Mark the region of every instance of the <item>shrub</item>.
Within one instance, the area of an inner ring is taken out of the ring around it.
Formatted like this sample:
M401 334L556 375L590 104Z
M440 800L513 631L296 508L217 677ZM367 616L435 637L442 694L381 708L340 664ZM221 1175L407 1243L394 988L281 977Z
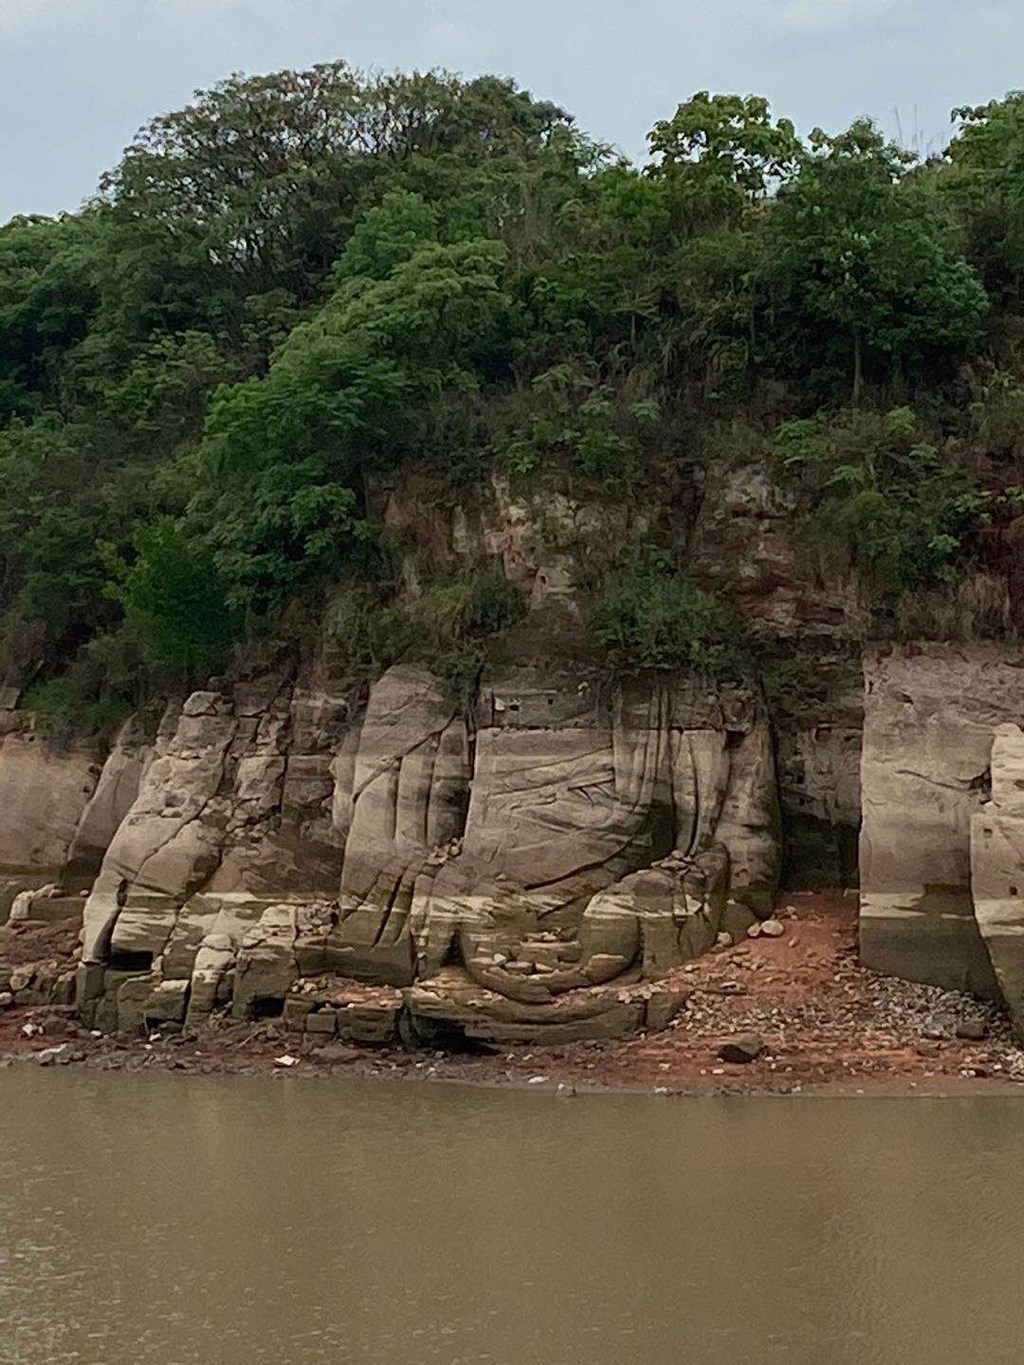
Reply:
M526 611L526 605L521 591L507 579L499 567L466 572L439 581L430 586L415 607L415 614L438 647L444 648L458 645L470 640L499 634L522 619Z
M908 590L956 581L968 537L984 516L990 500L979 488L970 472L947 459L921 436L917 415L909 408L897 408L885 414L855 411L785 423L776 432L772 450L781 475L793 485L806 509L806 532L825 559L856 569L880 600L893 600Z
M447 693L460 708L466 711L473 705L478 689L480 677L486 658L485 650L478 644L464 644L440 656L434 665L437 675L441 678Z
M333 624L334 637L353 669L372 675L378 675L409 652L422 639L423 631L406 611L389 603L377 589L360 585L346 593L339 602Z
M91 697L80 693L73 680L65 677L39 683L26 690L21 703L23 710L34 712L44 720L53 746L59 750L77 738L110 737L132 709L123 698L113 695Z
M604 651L610 670L618 675L633 675L651 671L679 671L722 680L744 674L747 660L744 626L734 611L718 597L703 590L681 575L663 576L648 572L616 580L595 602L590 614L589 628L592 642Z

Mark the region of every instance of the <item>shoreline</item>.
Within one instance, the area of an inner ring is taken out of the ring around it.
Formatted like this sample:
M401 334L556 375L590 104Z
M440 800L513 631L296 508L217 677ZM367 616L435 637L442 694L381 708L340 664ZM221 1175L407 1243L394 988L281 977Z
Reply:
M433 1053L333 1041L317 1046L308 1036L286 1032L279 1022L213 1023L194 1034L131 1039L95 1035L81 1026L69 1005L10 1005L0 1013L0 1065L76 1066L99 1071L159 1071L206 1075L289 1075L313 1079L340 1076L535 1090L539 1093L758 1096L802 1095L838 1098L1024 1096L1024 1051L1014 1040L1003 1012L966 996L871 973L857 962L855 899L836 892L790 894L778 908L787 932L780 938L755 938L687 964L671 978L690 993L685 1008L667 1029L624 1040L530 1047L525 1045L488 1053ZM754 1034L764 1049L749 1063L723 1062L716 1054L724 1040ZM965 1030L982 1036L957 1037Z

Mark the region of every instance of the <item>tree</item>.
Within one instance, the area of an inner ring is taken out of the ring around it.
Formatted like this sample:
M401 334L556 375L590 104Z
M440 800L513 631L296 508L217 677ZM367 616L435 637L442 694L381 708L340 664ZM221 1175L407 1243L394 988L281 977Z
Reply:
M188 534L181 523L167 516L139 529L135 542L136 559L128 565L111 546L107 548L107 564L112 576L111 593L121 602L128 620L137 633L148 659L190 683L221 666L239 623L227 604L225 586L211 558Z
M59 219L17 218L0 228L0 422L27 415L61 399L60 367L68 353L86 337L99 300L83 243L86 234L80 221L69 216Z
M373 472L394 467L415 442L422 407L450 388L476 385L477 373L492 370L508 353L509 303L500 286L503 254L499 243L476 240L447 246L409 239L385 278L347 277L343 261L336 292L315 317L292 332L266 377L223 388L214 400L196 470L200 486L187 511L190 535L209 544L225 578L232 604L258 614L281 607L293 594L332 575L372 537L366 524L365 479ZM393 215L376 216L392 241ZM375 261L384 263L383 248L370 253ZM368 252L367 240L361 237L358 251Z
M991 289L1009 295L1019 306L1024 282L1024 91L1013 91L1003 99L977 106L954 109L952 117L961 125L946 151L952 169L943 186L964 214L969 224L970 247Z
M542 154L555 141L570 149L576 142L571 118L553 104L535 100L511 81L488 77L465 83L444 72L369 77L338 60L302 71L283 71L252 77L237 74L196 96L188 107L156 118L140 130L119 164L102 182L103 196L123 216L162 223L186 237L197 229L216 262L237 277L243 294L285 287L301 300L311 299L335 259L366 195L404 164L449 158L474 164L514 152L519 158Z
M715 95L703 90L679 106L672 119L657 123L647 138L652 154L659 159L649 173L667 179L691 227L703 228L735 219L746 207L762 199L788 179L796 168L802 145L789 119L772 120L769 102L761 96Z
M977 277L958 252L951 225L934 199L905 176L913 157L885 140L870 121L859 120L846 132L834 137L815 130L797 177L781 189L769 219L762 278L768 293L768 320L772 341L791 374L817 370L825 379L847 370L854 405L860 400L866 366L883 375L918 368L945 355L956 355L977 338L989 301Z

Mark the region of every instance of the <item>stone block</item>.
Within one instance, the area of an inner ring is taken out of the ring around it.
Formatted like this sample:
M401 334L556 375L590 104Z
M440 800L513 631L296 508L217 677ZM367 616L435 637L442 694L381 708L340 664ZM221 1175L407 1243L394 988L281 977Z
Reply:
M285 999L283 1013L283 1026L290 1031L301 1032L305 1030L307 1018L313 1007L313 1003L308 997L296 996L289 996Z
M309 1013L306 1019L306 1031L310 1034L333 1036L337 1030L337 1014L335 1009L315 1009Z

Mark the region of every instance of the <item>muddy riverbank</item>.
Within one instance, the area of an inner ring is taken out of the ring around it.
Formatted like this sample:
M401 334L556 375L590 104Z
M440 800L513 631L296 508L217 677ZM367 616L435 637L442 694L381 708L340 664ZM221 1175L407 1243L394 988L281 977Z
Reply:
M308 1035L295 1036L274 1020L243 1024L217 1020L196 1033L126 1037L97 1036L77 1023L71 1005L12 1005L0 1012L1 1062L135 1071L160 1070L211 1074L271 1072L310 1077L345 1075L425 1079L495 1086L536 1086L563 1091L610 1090L675 1093L942 1094L1024 1092L1024 1055L1001 1012L968 996L902 981L866 970L857 961L855 897L836 893L792 895L779 904L784 933L778 938L757 937L675 971L672 983L690 992L684 1009L668 1029L624 1041L471 1053L420 1052L331 1041L319 1045ZM44 945L57 966L74 952L73 924L6 930L5 956L30 960ZM721 1045L738 1038L757 1040L762 1050L750 1063L728 1062L718 1056Z

